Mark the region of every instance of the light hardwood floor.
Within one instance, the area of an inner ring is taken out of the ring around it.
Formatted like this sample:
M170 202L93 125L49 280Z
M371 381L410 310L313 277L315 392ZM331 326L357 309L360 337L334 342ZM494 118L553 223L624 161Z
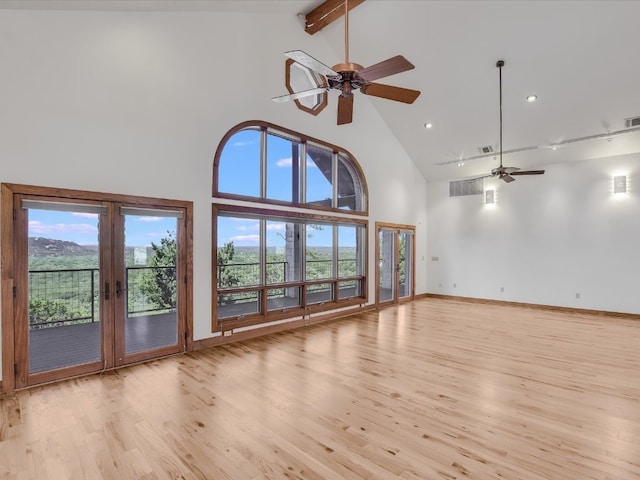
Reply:
M129 367L117 371L30 389L0 400L0 479L328 479L604 479L640 480L640 321L434 299L426 299L330 323Z

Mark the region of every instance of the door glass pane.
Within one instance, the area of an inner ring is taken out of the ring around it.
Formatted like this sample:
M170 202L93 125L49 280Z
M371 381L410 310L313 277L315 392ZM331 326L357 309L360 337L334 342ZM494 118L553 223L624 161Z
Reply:
M378 239L379 245L379 256L378 260L379 270L379 302L394 300L395 296L395 267L394 240L395 232L391 230L380 230Z
M101 357L100 300L99 223L100 215L89 208L73 211L61 204L58 211L52 202L46 209L28 208L28 275L29 297L28 315L29 321L29 372L34 373L100 361Z
M408 232L402 232L398 234L399 256L398 267L399 278L398 293L400 298L410 296L412 291L412 273L411 269L413 264L412 257L412 250L413 234Z
M125 353L129 354L176 345L178 341L177 290L177 218L156 216L151 211L150 215L124 215L125 239L125 264L124 281L117 280L114 292L118 298L124 294Z

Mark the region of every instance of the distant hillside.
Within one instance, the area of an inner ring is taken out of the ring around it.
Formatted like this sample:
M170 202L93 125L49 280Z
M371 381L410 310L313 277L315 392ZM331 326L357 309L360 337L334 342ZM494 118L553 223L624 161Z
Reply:
M98 249L97 245L80 245L73 242L47 238L43 237L29 237L29 255L34 256L65 256L88 255L96 254Z

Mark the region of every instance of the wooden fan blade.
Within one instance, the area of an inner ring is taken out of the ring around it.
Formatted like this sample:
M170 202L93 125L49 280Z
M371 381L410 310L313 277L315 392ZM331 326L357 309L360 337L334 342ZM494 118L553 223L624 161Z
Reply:
M323 75L327 77L339 77L340 75L331 68L304 52L300 50L294 50L283 53L285 56L310 69Z
M365 85L360 89L362 93L369 95L405 103L409 104L413 103L420 94L420 91L376 83L370 83Z
M505 174L500 177L500 178L507 183L511 183L512 182L516 180L513 177L508 174Z
M505 174L512 174L520 170L520 168L516 167L505 167L504 166L503 171Z
M323 93L329 90L329 88L323 87L316 88L285 95L274 97L273 96L272 101L277 102L283 102L293 100Z
M337 124L340 125L347 124L352 122L353 112L353 94L344 94L344 93L339 96L338 101L338 109Z
M363 69L357 72L359 77L368 82L409 70L415 68L413 64L412 64L401 55L396 56L388 59Z
M518 171L510 173L512 175L540 175L545 173L545 170L528 170L526 171Z

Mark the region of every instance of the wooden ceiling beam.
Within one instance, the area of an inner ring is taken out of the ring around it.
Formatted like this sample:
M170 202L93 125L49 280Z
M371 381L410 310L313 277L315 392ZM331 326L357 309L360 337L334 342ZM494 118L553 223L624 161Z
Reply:
M305 16L305 30L308 34L312 35L319 31L336 20L344 16L344 0L327 0ZM366 0L349 0L348 6L350 11L365 1Z

